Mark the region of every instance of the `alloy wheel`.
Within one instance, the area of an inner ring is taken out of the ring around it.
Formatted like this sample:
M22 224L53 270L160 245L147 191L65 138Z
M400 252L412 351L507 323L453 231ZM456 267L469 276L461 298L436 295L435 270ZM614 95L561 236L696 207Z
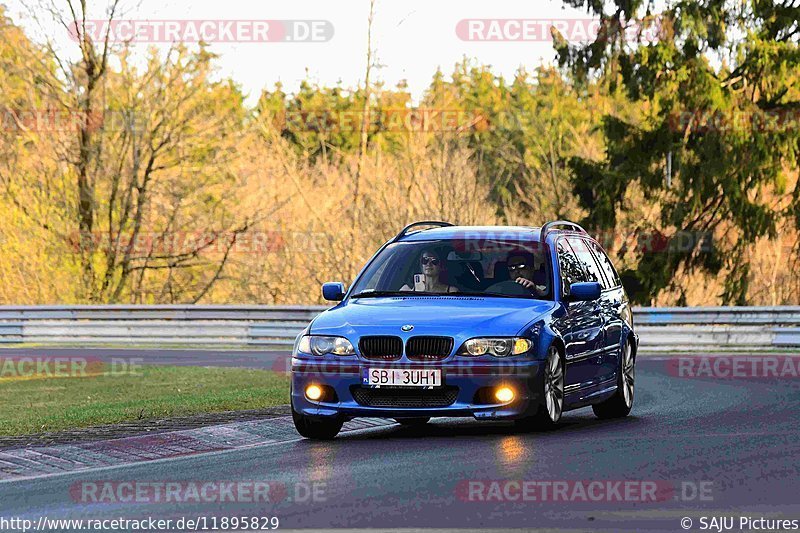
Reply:
M560 419L562 413L564 394L564 375L562 362L558 351L555 347L551 347L548 354L544 388L545 396L545 402L548 414L551 421L556 422Z
M631 407L633 402L634 393L635 368L633 355L630 343L625 344L622 366L622 379L623 395L626 407Z

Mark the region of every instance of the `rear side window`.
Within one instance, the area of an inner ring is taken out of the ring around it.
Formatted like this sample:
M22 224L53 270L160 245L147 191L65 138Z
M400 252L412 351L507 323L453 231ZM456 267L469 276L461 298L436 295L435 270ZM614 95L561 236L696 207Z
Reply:
M605 289L607 285L600 268L590 250L587 243L584 239L572 238L568 238L569 243L578 258L578 261L586 272L588 277L588 281L599 282Z
M607 277L605 278L610 282L606 288L614 288L621 285L620 279L613 265L604 250L596 243L590 241L589 245L592 250L593 251L599 265Z
M569 295L569 288L572 283L582 282L587 281L585 273L579 262L577 257L564 239L559 239L557 245L557 251L562 287L562 295Z

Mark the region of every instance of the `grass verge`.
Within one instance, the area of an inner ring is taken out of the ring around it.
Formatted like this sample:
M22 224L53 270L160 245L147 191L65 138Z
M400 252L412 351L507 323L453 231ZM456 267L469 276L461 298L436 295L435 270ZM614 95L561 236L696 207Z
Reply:
M262 408L289 403L289 377L283 373L252 369L155 366L140 366L134 374L22 380L0 380L0 434L7 436L64 430L95 425L214 412Z

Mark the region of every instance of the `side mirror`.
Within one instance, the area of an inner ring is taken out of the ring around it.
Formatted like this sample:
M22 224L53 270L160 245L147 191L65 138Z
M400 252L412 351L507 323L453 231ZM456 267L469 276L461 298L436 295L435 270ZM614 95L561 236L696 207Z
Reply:
M345 292L345 287L343 283L339 282L327 282L322 285L322 294L324 299L330 301L340 301L344 298Z
M570 285L570 293L567 297L568 301L591 301L599 299L601 295L601 287L599 282L578 282Z

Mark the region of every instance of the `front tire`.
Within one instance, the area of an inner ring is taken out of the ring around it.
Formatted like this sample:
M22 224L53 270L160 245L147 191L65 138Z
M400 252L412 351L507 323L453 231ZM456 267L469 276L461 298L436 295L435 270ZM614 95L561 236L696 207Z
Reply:
M634 399L635 365L635 358L632 347L629 341L626 341L622 349L617 379L617 390L612 397L598 404L592 406L594 412L597 417L601 419L606 419L621 418L627 416L631 411Z
M295 427L299 434L306 438L316 440L331 440L339 433L343 425L344 420L340 418L329 419L309 417L296 412L292 405L292 415Z
M541 401L536 413L532 416L517 420L516 425L524 429L549 429L555 427L560 420L563 412L564 388L564 362L557 347L553 345L549 348L544 368L544 372L540 394Z

